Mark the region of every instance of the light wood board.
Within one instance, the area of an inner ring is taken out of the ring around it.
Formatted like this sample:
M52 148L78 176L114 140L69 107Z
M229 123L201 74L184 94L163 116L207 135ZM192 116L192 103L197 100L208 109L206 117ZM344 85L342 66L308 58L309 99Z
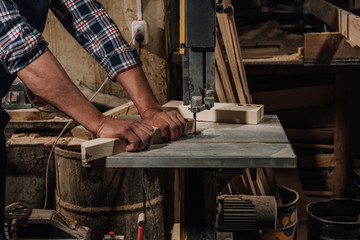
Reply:
M88 162L114 155L120 153L125 152L125 148L128 144L126 140L115 138L97 138L92 140L86 141L81 143L81 154L83 162ZM186 123L184 135L188 135L194 133L195 129L195 121L192 119L186 119ZM154 133L153 142L154 144L163 143L164 141L162 138L161 129L154 127Z
M230 123L253 124L257 124L263 119L264 113L264 106L262 105L247 104L225 103L215 103L215 106L209 110L207 110L197 113L197 120L202 121L219 122ZM182 101L172 101L162 106L164 110L177 110L185 118L192 118L193 114L188 110L188 106L184 106Z

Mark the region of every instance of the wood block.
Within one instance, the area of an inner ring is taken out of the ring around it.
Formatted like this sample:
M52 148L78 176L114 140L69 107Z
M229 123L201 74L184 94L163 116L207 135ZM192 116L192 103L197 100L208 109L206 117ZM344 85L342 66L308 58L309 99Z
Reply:
M131 100L130 102L123 104L122 105L104 112L103 115L113 118L114 118L119 115L134 115L138 113L137 109ZM85 139L86 140L90 140L95 138L95 135L82 126L77 126L71 130L72 135L77 138Z
M311 10L312 14L330 26L336 30L338 30L339 26L338 25L338 7L324 0L311 0Z
M7 109L6 111L11 117L12 118L11 121L26 121L37 120L41 120L42 118L42 114L39 110L35 109Z
M271 196L272 194L272 192L269 184L264 172L264 169L260 168L258 168L256 169L257 173L257 177L256 181L263 196Z
M230 123L251 124L257 124L263 119L264 113L264 105L247 104L225 103L215 103L215 106L209 110L203 111L197 114L197 120L201 121L220 122ZM192 118L193 114L188 110L188 106L184 106L182 101L172 101L162 106L164 110L177 110L185 118Z
M349 64L358 63L360 62L360 47L356 46L355 45L359 45L359 40L357 39L359 30L352 31L347 28L346 24L342 22L343 26L341 31L343 31L342 33L336 32L310 33L304 34L304 63L307 65L318 65L343 63L345 62ZM353 17L349 17L352 22L359 25L358 18ZM349 38L345 39L341 34L345 35L349 34ZM353 45L349 44L349 40L354 45Z
M93 134L85 128L83 126L79 125L80 126L77 126L71 130L73 137L86 140L90 140L95 138L95 135Z
M136 115L138 112L137 108L135 106L131 100L130 102L123 104L122 105L107 111L102 114L104 115L113 118L117 116L118 115Z
M235 87L240 103L246 103L246 99L243 87L241 83L241 81L239 71L236 60L235 49L233 43L228 15L229 14L223 13L217 13L217 18L219 25L226 52L228 58L230 70L231 73L234 81Z
M82 161L84 162L88 162L92 161L117 154L125 151L125 149L128 144L125 140L114 138L98 138L81 143L81 147ZM195 121L192 119L186 119L186 126L184 135L192 134L195 130ZM163 142L161 135L161 129L154 127L154 135L153 142L154 144Z
M103 158L105 157L114 155L125 151L125 147L129 144L123 140L116 138L99 138L88 141L82 143L81 146L82 161L84 162L88 162Z
M264 169L264 170L266 174L266 178L269 184L270 188L271 191L273 195L274 195L278 206L282 206L283 205L281 197L278 189L278 185L277 185L275 176L274 171L273 169L267 168L268 169Z

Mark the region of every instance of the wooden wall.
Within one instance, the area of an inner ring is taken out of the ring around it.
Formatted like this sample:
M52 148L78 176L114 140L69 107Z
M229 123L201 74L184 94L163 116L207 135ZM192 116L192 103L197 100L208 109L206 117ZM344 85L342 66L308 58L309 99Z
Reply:
M52 13L49 14L44 34L45 39L50 43L49 48L54 54L63 66L73 81L78 84L80 81L95 91L100 86L106 77L106 73L100 65L89 55L80 46L67 32ZM165 103L168 96L168 82L167 73L166 50L164 38L164 0L143 0L143 18L147 21L149 30L149 45L145 46L142 52L143 68L154 92L160 102ZM125 39L129 42L131 41L131 22L137 19L137 7L136 0L121 1L115 0L100 0L99 2L103 4L110 16L118 26ZM102 92L122 97L127 97L126 92L117 84L112 84L108 83Z

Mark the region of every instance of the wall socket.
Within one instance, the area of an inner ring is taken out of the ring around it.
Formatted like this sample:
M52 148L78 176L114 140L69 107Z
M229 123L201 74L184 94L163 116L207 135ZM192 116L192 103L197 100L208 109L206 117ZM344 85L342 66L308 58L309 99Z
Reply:
M146 21L142 20L140 21L133 21L132 24L132 44L135 45L137 44L136 39L135 41L136 35L141 34L144 36L144 40L142 44L142 46L148 44L148 29Z

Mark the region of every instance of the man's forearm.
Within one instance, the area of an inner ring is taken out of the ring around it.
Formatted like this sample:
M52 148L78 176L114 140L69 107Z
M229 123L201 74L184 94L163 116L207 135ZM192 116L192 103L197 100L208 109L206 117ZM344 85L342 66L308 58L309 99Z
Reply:
M147 110L157 110L161 111L161 106L154 95L149 84L148 83L141 67L136 67L120 74L116 79L125 89L136 106L142 118L146 117Z
M101 123L103 119L103 115L91 104L74 84L64 70L60 64L48 49L39 57L39 58L17 73L21 79L33 93L39 96L65 113L79 123L91 131L96 133L98 127Z

